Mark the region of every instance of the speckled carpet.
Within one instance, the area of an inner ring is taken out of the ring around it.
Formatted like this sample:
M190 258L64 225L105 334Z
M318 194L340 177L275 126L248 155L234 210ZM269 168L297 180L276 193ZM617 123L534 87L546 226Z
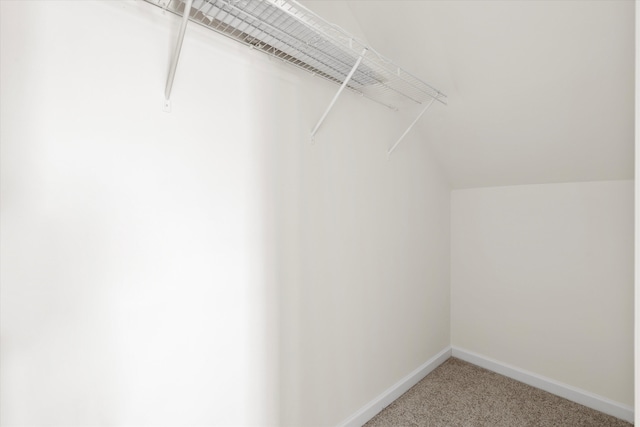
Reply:
M624 421L602 413L455 358L450 358L367 423L365 427L392 426L407 426L446 427L454 426L475 427L483 426L490 427L569 427L573 426L614 427L627 427L633 425Z

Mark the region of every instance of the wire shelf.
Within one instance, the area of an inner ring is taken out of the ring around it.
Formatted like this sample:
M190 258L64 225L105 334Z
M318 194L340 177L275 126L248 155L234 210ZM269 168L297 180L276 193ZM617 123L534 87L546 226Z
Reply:
M393 109L398 109L409 103L422 104L433 99L446 105L446 95L401 68L339 27L326 21L294 0L193 0L189 20L210 29L337 84L343 83L361 56L361 62L347 83L347 88ZM144 0L178 15L184 14L185 0Z

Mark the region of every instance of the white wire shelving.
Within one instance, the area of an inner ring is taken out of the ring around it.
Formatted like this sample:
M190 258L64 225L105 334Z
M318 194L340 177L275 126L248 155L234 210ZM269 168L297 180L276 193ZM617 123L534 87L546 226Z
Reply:
M340 85L338 92L311 133L313 138L342 91L348 89L395 110L402 108L408 104L428 104L419 117L436 101L446 105L446 95L398 66L338 26L328 22L294 0L144 0L168 11L184 17L165 91L166 109L170 108L169 98L186 26L189 20L318 76ZM393 150L415 123L414 122L388 152Z

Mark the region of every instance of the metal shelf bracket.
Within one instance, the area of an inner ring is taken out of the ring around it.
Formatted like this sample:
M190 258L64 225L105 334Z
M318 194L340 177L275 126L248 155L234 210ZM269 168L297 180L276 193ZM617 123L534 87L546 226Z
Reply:
M328 114L333 107L338 98L346 87L348 83L359 66L363 59L368 49L369 48L364 48L364 49L358 58L356 62L335 95L327 108L318 122L314 128L311 133L311 140L313 143L315 139L315 135Z
M187 0L185 5L178 37L174 52L165 88L165 99L163 107L163 111L167 112L171 112L171 105L170 98L174 79L183 42L187 25L191 11L193 0Z
M438 96L434 97L433 97L426 107L422 110L416 118L410 125L406 130L387 152L389 156L397 147L400 143L414 126L424 114L432 105Z

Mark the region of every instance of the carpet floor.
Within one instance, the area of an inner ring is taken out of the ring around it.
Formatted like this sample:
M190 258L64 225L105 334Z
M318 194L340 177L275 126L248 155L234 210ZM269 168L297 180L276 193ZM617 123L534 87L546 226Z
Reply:
M569 427L573 426L614 427L628 427L632 424L487 370L454 358L450 358L367 423L365 427L412 426L439 427L461 426L477 427L481 426L492 427Z

